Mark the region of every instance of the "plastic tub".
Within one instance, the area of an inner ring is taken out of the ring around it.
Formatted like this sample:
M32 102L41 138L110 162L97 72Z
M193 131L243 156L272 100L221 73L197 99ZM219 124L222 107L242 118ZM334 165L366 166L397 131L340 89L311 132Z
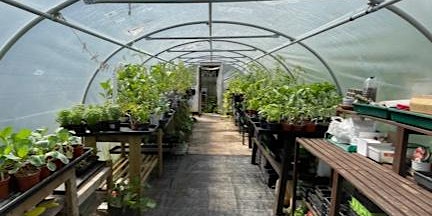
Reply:
M368 149L368 157L377 162L382 163L387 163L392 164L393 162L394 152L395 148L393 146L379 145L377 146L369 146Z
M418 184L423 186L430 191L432 191L432 172L424 172L416 171L414 174L414 178Z

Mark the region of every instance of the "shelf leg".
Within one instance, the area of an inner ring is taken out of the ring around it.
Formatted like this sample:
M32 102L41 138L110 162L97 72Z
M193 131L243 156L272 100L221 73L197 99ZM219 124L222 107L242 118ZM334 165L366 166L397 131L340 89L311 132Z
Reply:
M402 176L406 176L406 170L405 165L406 155L405 153L407 148L408 142L409 130L401 127L397 127L397 132L395 144L395 151L392 170Z
M255 142L255 140L254 140L250 143L252 143L252 149L251 160L251 164L256 165L257 165L256 161L256 157L258 148Z
M70 176L65 182L65 186L66 192L65 196L66 200L66 215L71 216L78 216L79 214L77 191L76 178L75 173L75 169L73 169L69 172L71 172Z
M94 136L90 136L86 137L83 137L83 142L86 147L90 147L93 148L94 152L97 153L96 137Z
M163 148L162 144L163 140L163 133L162 129L159 129L157 135L158 153L159 157L158 158L158 165L159 171L158 176L161 177L163 173Z
M290 207L291 209L291 215L294 215L296 203L297 194L296 192L298 176L299 170L298 171L299 157L299 143L296 141L294 141L294 153L293 172L292 188L291 195L292 195ZM284 176L288 171L289 162L284 162L282 174ZM288 152L288 148L287 150L289 144L286 142L284 142L284 148L285 152ZM279 202L283 202L283 194L282 197L279 193L279 197L278 204L279 206ZM284 160L288 161L288 160L285 156Z
M335 216L339 215L339 211L342 193L342 183L343 179L335 170L333 173L331 196L331 198L330 216Z
M129 168L129 184L142 181L141 180L141 160L142 162L141 153L141 149L140 145L141 141L141 136L130 136L129 139ZM137 187L137 192L141 195L140 191L141 187Z

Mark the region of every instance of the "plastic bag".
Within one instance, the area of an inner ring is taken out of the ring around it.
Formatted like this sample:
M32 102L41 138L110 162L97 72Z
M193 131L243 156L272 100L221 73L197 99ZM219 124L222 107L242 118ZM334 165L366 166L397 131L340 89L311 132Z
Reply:
M336 116L335 116L331 118L332 120L329 125L329 127L327 133L331 134L335 140L336 141L340 143L350 143L351 139L359 136L359 132L374 132L375 130L375 125L374 121L368 120L357 119L349 118L344 119L340 117Z

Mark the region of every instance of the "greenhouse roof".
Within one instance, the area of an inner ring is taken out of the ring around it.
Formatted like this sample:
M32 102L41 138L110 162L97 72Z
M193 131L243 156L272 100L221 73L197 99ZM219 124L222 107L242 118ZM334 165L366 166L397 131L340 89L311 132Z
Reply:
M182 61L193 66L202 62L221 62L226 70L247 71L250 64L255 64L270 72L276 63L290 74L296 73L300 67L304 73L299 74L306 82L329 81L335 84L341 93L352 87L360 87L365 77L376 76L380 81L379 99L409 98L414 94L427 94L432 92L430 70L432 66L432 21L431 17L432 1L424 0L290 0L258 1L238 0L56 0L45 1L24 0L1 0L0 7L0 102L0 126L14 124L19 127L34 127L53 124L54 115L58 110L80 102L93 103L98 101L99 82L111 77L119 66L129 63L138 63L150 66L160 62L170 62L175 64Z

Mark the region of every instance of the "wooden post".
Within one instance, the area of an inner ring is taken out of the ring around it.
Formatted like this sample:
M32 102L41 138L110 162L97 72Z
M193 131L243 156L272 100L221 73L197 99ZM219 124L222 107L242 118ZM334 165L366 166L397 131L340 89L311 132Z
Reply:
M294 139L294 153L292 185L291 197L292 195L290 209L291 207L291 215L294 215L296 203L297 185L297 180L299 172L299 166L298 168L299 160L299 152L300 144L295 140L295 136L290 134L288 136L288 142L284 142L284 152L288 152L289 151L288 146L291 142L290 140ZM283 206L282 206L284 199L285 192L288 172L288 168L289 164L288 156L283 157L283 165L282 171L281 184L284 184L283 187L279 187L281 191L282 189L283 194L279 191L277 203L278 211L277 213L281 214Z
M65 181L66 195L65 193L66 205L66 215L71 216L78 216L79 214L79 207L77 193L76 177L74 174L76 169L72 168L70 172L74 173Z
M121 142L121 157L125 157L125 143L123 142Z
M95 153L97 153L97 149L96 138L95 136L90 136L86 137L83 137L83 142L86 147L92 147Z
M158 176L161 177L163 173L163 140L163 131L162 129L158 129L157 136L158 154L159 155L158 159L158 163L159 171Z
M141 145L140 147L141 141L141 136L135 136L131 135L133 136L129 136L129 159L128 157L129 163L129 182L130 184L136 181L139 182L141 181L141 171L140 173L141 167L141 160L142 162L141 153ZM137 187L138 192L140 195L140 188L142 187Z
M330 216L335 216L339 215L339 211L341 199L342 191L342 184L343 178L335 171L333 172L332 181L331 199L330 210Z
M394 145L395 143L395 152L393 161L393 165L392 167L394 172L395 172L402 176L405 176L406 174L405 162L406 158L406 151L408 143L409 130L405 128L398 126L397 129L396 139Z

